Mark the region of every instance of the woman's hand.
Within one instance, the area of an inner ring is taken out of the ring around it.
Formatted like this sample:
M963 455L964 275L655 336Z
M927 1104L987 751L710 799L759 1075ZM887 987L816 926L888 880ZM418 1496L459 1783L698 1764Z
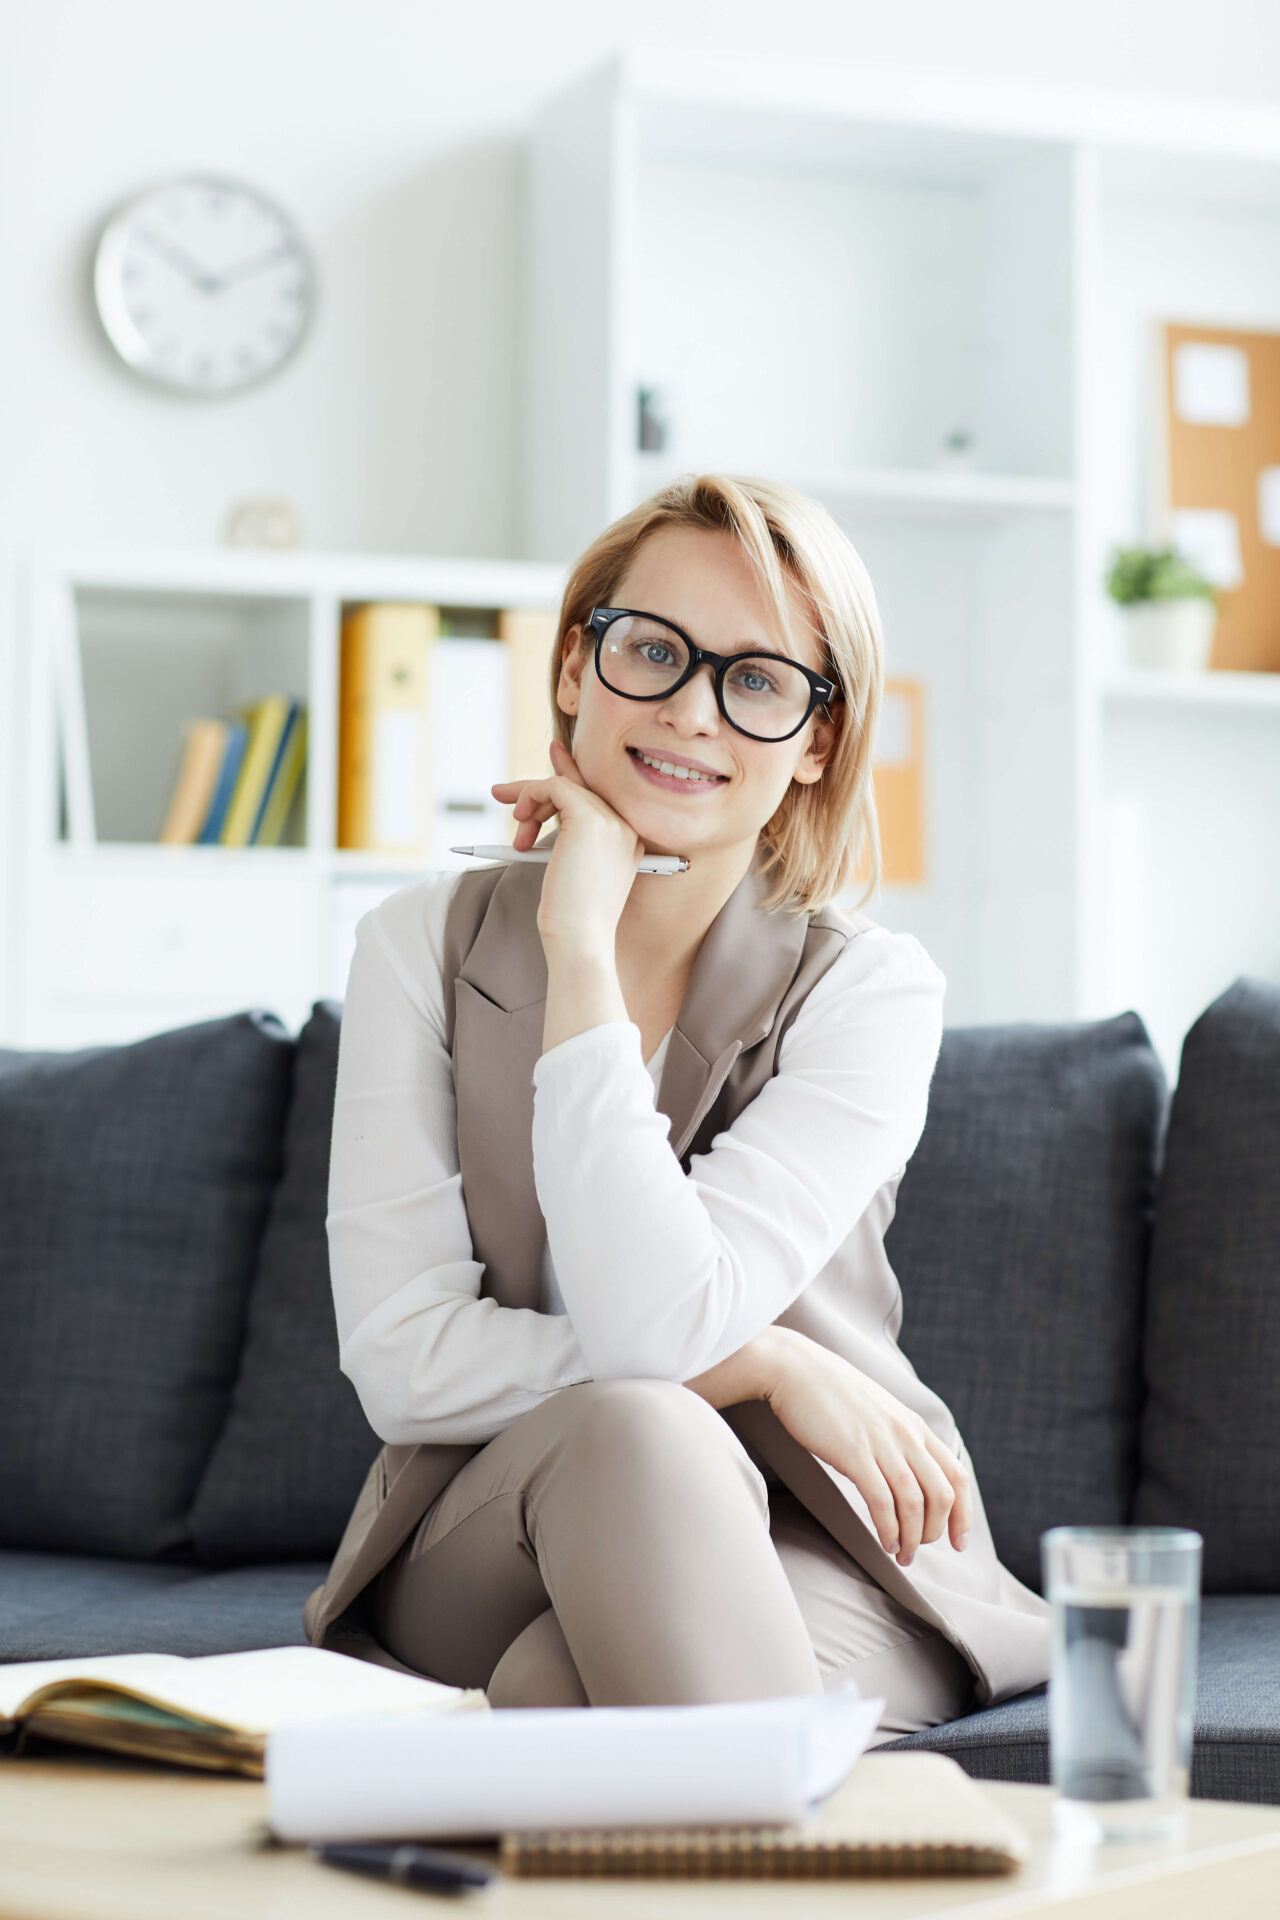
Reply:
M793 1330L773 1326L715 1368L685 1384L720 1408L746 1398L765 1398L790 1434L813 1454L847 1477L864 1497L884 1550L909 1567L919 1546L949 1534L953 1548L964 1550L971 1524L972 1502L968 1472L923 1420L866 1375L832 1352Z
M613 962L617 925L633 883L644 846L632 827L588 786L569 751L557 739L551 743L552 776L496 783L490 789L500 802L514 802L515 848L525 852L533 846L542 825L558 815L558 833L544 877L537 923L547 954Z

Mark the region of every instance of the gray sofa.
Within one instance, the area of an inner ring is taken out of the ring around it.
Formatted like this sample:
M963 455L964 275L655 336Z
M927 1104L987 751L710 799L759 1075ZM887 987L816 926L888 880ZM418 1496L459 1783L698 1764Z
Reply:
M302 1600L320 1577L377 1443L337 1365L324 1236L326 1170L340 1008L322 1002L295 1042L272 1016L250 1012L118 1047L64 1055L0 1052L0 1660L150 1649L189 1654L300 1641ZM1038 1534L1052 1523L1138 1520L1194 1525L1206 1536L1205 1593L1193 1790L1207 1796L1280 1802L1280 990L1241 981L1204 1014L1188 1038L1173 1104L1141 1023L1132 1014L1090 1025L950 1030L944 1042L924 1137L903 1181L889 1249L906 1297L905 1346L920 1371L951 1403L968 1438L1002 1558L1026 1582L1039 1583ZM1037 1693L900 1743L945 1750L980 1778L1046 1779L1045 1698Z

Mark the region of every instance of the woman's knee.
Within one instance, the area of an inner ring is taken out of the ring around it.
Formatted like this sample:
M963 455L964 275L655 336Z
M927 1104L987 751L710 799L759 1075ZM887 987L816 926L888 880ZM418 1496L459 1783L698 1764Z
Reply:
M698 1465L705 1462L713 1473L734 1475L743 1479L767 1514L767 1492L764 1482L731 1428L707 1402L682 1384L650 1379L619 1379L586 1383L564 1390L576 1398L567 1438L570 1445L624 1478L642 1474L675 1474L685 1484Z

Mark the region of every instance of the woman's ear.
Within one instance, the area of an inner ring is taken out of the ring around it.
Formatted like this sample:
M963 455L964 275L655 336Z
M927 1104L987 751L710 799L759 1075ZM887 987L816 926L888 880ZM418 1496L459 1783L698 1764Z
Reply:
M557 707L568 716L578 714L581 697L581 682L586 660L586 651L582 646L582 628L578 623L566 630L561 643L561 661L556 693Z
M833 718L826 707L819 707L815 712L809 743L796 766L792 777L801 784L813 784L818 780L833 754L839 737L839 722Z

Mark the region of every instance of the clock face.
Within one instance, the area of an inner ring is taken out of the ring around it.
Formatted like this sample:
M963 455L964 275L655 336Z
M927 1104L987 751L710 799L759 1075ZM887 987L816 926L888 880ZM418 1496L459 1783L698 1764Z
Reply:
M258 191L230 180L183 176L129 201L112 217L101 238L95 259L94 288L99 315L112 345L134 371L171 389L214 398L252 386L273 374L295 351L307 330L314 304L315 275L306 247L285 213Z

